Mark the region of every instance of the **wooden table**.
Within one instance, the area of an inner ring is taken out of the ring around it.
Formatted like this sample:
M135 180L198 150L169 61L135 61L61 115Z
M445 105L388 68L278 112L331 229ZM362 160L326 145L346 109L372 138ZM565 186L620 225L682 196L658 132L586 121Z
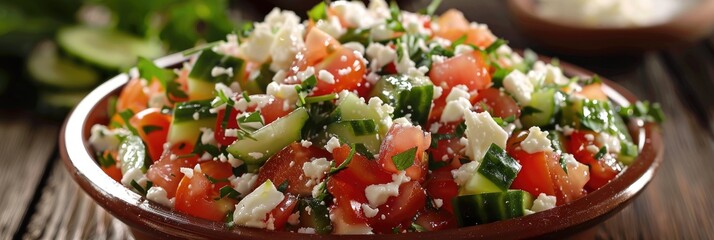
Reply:
M596 228L596 238L609 239L714 239L714 190L714 91L714 36L688 48L649 53L636 57L617 57L592 59L568 57L560 58L594 71L626 87L641 98L661 103L667 118L662 126L665 137L665 159L654 179L643 193L630 205L606 222ZM3 166L0 170L0 230L0 239L20 238L31 239L126 239L131 237L122 223L114 219L82 193L68 176L58 157L56 143L61 122L43 120L34 114L1 110L0 115L0 157ZM508 17L504 2L499 0L479 1L445 1L440 11L453 7L463 10L468 19L488 24L496 35L508 39L514 48L534 47L521 36ZM256 4L241 7L244 17L259 17L271 8ZM408 9L426 5L429 0L422 0L403 5Z

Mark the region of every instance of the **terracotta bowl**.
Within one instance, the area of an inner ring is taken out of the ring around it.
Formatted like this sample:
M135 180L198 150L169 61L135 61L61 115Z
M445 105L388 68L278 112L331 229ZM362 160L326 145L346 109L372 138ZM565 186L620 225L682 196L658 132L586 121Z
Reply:
M678 46L699 40L711 33L714 28L714 0L701 0L690 8L667 22L651 26L618 28L612 27L586 27L564 22L559 22L544 18L536 13L535 8L536 0L509 0L508 5L513 19L527 37L542 46L551 50L572 55L601 55L624 54L635 54L650 50L655 50Z
M140 239L165 239L169 238L206 239L325 239L329 238L350 239L372 239L385 237L378 235L348 236L324 235L310 235L286 232L277 232L260 229L239 227L229 229L222 223L205 220L179 213L161 205L150 202L113 180L101 170L95 160L88 142L91 125L98 123L106 124L109 120L106 116L108 98L119 94L129 78L127 74L121 74L101 85L80 102L67 119L60 135L60 151L64 164L73 178L94 201L130 227L134 236ZM645 187L653 177L662 160L663 152L662 138L659 127L654 124L632 123L629 128L641 150L638 159L609 184L572 203L539 213L514 219L476 226L442 231L388 235L394 239L463 239L472 238L501 239L540 237L565 237L580 233L607 219L630 203ZM624 104L636 100L632 94L623 88L607 80L605 90L612 100L619 104ZM156 60L157 65L165 67L178 66L187 59L180 55L172 55ZM567 75L591 75L592 73L568 64L560 62Z

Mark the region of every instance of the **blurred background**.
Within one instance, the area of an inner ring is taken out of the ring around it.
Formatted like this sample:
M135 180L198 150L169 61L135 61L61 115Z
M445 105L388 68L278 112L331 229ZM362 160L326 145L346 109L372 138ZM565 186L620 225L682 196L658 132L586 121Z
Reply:
M131 238L121 224L111 218L79 191L59 162L56 146L61 122L68 110L87 93L107 79L130 68L138 56L155 58L223 39L226 34L240 30L245 23L260 21L274 6L292 10L304 18L306 11L320 1L260 0L0 0L0 140L0 154L4 167L0 169L0 194L7 196L0 200L0 239L20 238L81 239ZM514 49L530 49L581 66L624 86L642 99L661 103L668 119L662 126L667 148L664 162L655 178L643 195L611 219L593 230L599 239L714 239L714 206L710 189L714 183L713 164L709 159L714 155L714 50L714 0L443 0L436 13L452 8L460 9L468 20L487 24L496 36L506 39ZM399 0L400 7L409 11L425 8L432 0Z

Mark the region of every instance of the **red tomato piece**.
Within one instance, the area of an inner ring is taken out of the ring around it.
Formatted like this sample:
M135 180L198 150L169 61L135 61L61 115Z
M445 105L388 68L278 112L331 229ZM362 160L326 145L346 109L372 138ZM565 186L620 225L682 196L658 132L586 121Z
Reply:
M198 161L198 156L193 155L187 156L194 148L189 144L174 144L168 152L164 153L160 159L151 165L146 174L147 178L152 181L154 185L162 187L167 193L167 197L170 198L174 197L180 181L181 181L184 175L180 170L181 167L189 168L194 166Z
M475 51L471 53L463 54L448 59L443 62L433 64L429 76L435 86L440 86L443 90L442 95L434 101L434 106L430 115L432 121L439 119L446 103L445 100L454 86L460 85L464 85L471 91L484 89L491 85L491 77L486 63L480 53Z
M298 197L290 194L286 194L284 200L276 206L276 208L272 210L268 215L273 218L273 225L275 230L283 230L290 217L293 213L298 203Z
M340 47L318 64L315 67L316 76L318 79L317 85L312 94L317 96L322 95L339 92L343 90L349 90L349 91L357 89L364 76L366 69L364 62L355 55L354 50L344 47ZM329 72L332 76L334 83L328 83L326 79L321 79L318 73L322 70Z
M459 159L462 155L460 153L464 146L460 143L460 139L453 138L451 139L444 139L437 141L437 145L435 148L431 148L427 149L427 150L434 161L441 162L449 162L449 168L453 169L457 168L461 166ZM441 125L438 130L438 134L449 134L454 132L456 128L459 124L458 122L454 122Z
M219 195L219 188L228 184L225 182L212 183L206 176L207 175L215 179L222 179L232 174L230 166L220 162L210 161L201 164L201 172L194 171L193 177L184 176L179 185L176 193L175 202L175 210L197 217L215 221L222 221L228 213L233 211L237 202L236 200L229 198L223 198L215 200Z
M479 91L475 99L474 107L483 111L487 111L494 117L499 117L505 119L510 117L514 117L514 119L518 119L520 116L520 108L516 102L513 98L497 89L493 88L487 88Z
M144 91L144 87L142 83L142 80L138 78L133 78L135 79L131 79L123 89L117 100L116 111L117 113L130 109L135 113L136 113L147 108L147 104L149 99L148 95Z
M437 21L439 27L435 33L436 36L453 41L457 40L465 35L467 37L464 43L475 45L482 48L485 48L492 44L495 40L495 36L487 28L471 27L469 21L464 17L462 12L452 9L450 9L439 17Z
M217 114L215 130L214 135L215 140L222 146L227 146L231 144L237 140L237 137L225 136L225 129L237 129L239 128L238 123L236 119L239 111L232 108L229 113L228 120L226 123L226 128L223 128L223 121L225 117L226 109L221 109Z
M417 212L425 208L426 200L426 196L425 191L418 182L410 181L400 185L399 190L399 195L389 198L386 203L378 207L379 211L377 216L370 218L371 222L370 226L378 233L391 233L393 227L409 225Z
M597 138L597 133L592 131L576 130L570 135L567 146L568 147L568 151L572 153L576 159L578 161L589 166L590 174L590 179L586 185L586 189L590 191L596 190L603 186L616 177L619 172L619 169L614 162L610 165L605 161L595 159L595 153L590 152L587 146L592 145L598 146L585 136L589 134Z
M349 182L364 195L364 190L368 185L386 183L391 181L391 174L382 169L377 163L376 161L369 160L356 152L352 159L345 169L332 176L333 179L338 179L344 182ZM338 148L333 149L333 157L335 161L335 165L338 166L344 162L347 158L351 149L345 144Z
M395 124L389 130L385 138L380 147L380 153L378 161L379 165L388 172L393 173L399 173L393 161L392 157L415 147L417 148L414 160L414 164L405 170L407 175L413 180L424 182L426 175L428 162L428 158L424 151L430 146L431 141L431 137L429 133L423 131L420 127Z
M331 212L340 212L341 218L346 224L355 225L367 223L367 220L363 214L361 205L367 202L364 191L359 189L349 182L342 181L338 178L330 178L327 184L327 189L334 197L334 204L332 207Z
M171 116L162 113L160 109L156 108L149 108L137 113L129 120L130 124L136 128L140 136L146 145L152 161L157 161L163 153L163 146L166 141L171 121Z
M443 210L425 210L424 212L420 213L418 217L416 218L415 223L423 227L428 231L435 231L449 229L454 229L458 227L457 219L451 212Z
M113 179L118 182L122 182L121 181L123 175L120 168L115 164L114 164L110 166L100 166L103 171ZM105 150L102 154L106 159L110 154L112 158L116 160L118 159L117 156L118 152L114 151Z
M555 186L552 179L548 161L553 160L546 156L545 152L540 152L529 154L522 150L509 151L509 153L515 160L521 164L522 168L514 180L511 186L512 189L520 189L529 192L532 196L537 196L541 193L545 193L547 195L554 196L556 191Z
M261 168L256 181L257 184L262 183L269 179L276 185L281 185L284 181L288 181L288 185L287 192L293 194L304 196L311 195L313 185L308 186L306 185L310 178L303 176L302 164L312 161L315 158L331 158L330 153L325 150L314 146L308 147L304 147L299 143L295 142L282 149L281 151L269 158Z
M440 199L444 202L440 209L453 213L452 199L458 195L458 186L455 181L451 173L451 168L446 167L442 167L433 171L428 177L427 181L425 182L425 186L427 194L433 199Z

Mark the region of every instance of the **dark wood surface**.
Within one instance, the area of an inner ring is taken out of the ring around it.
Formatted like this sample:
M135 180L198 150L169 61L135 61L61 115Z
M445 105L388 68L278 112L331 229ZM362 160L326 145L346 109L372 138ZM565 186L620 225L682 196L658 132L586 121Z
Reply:
M559 56L561 60L570 62L596 72L626 87L640 98L661 103L667 118L662 126L665 139L665 154L664 161L654 179L643 193L630 205L594 230L596 239L714 239L714 195L712 190L714 181L714 36L695 45L670 50L646 53L641 56L593 58ZM114 219L82 193L70 178L57 158L57 136L61 121L43 121L41 116L0 110L0 196L0 239L131 239L130 235L122 223ZM495 34L508 40L514 48L532 48L547 55L552 53L532 45L520 35L518 29L511 21L504 1L496 0L464 1L446 0L439 9L460 8L470 20L488 24ZM257 20L272 8L262 1L249 3L233 2L239 14L248 19ZM431 0L418 0L401 4L412 11L426 5Z

